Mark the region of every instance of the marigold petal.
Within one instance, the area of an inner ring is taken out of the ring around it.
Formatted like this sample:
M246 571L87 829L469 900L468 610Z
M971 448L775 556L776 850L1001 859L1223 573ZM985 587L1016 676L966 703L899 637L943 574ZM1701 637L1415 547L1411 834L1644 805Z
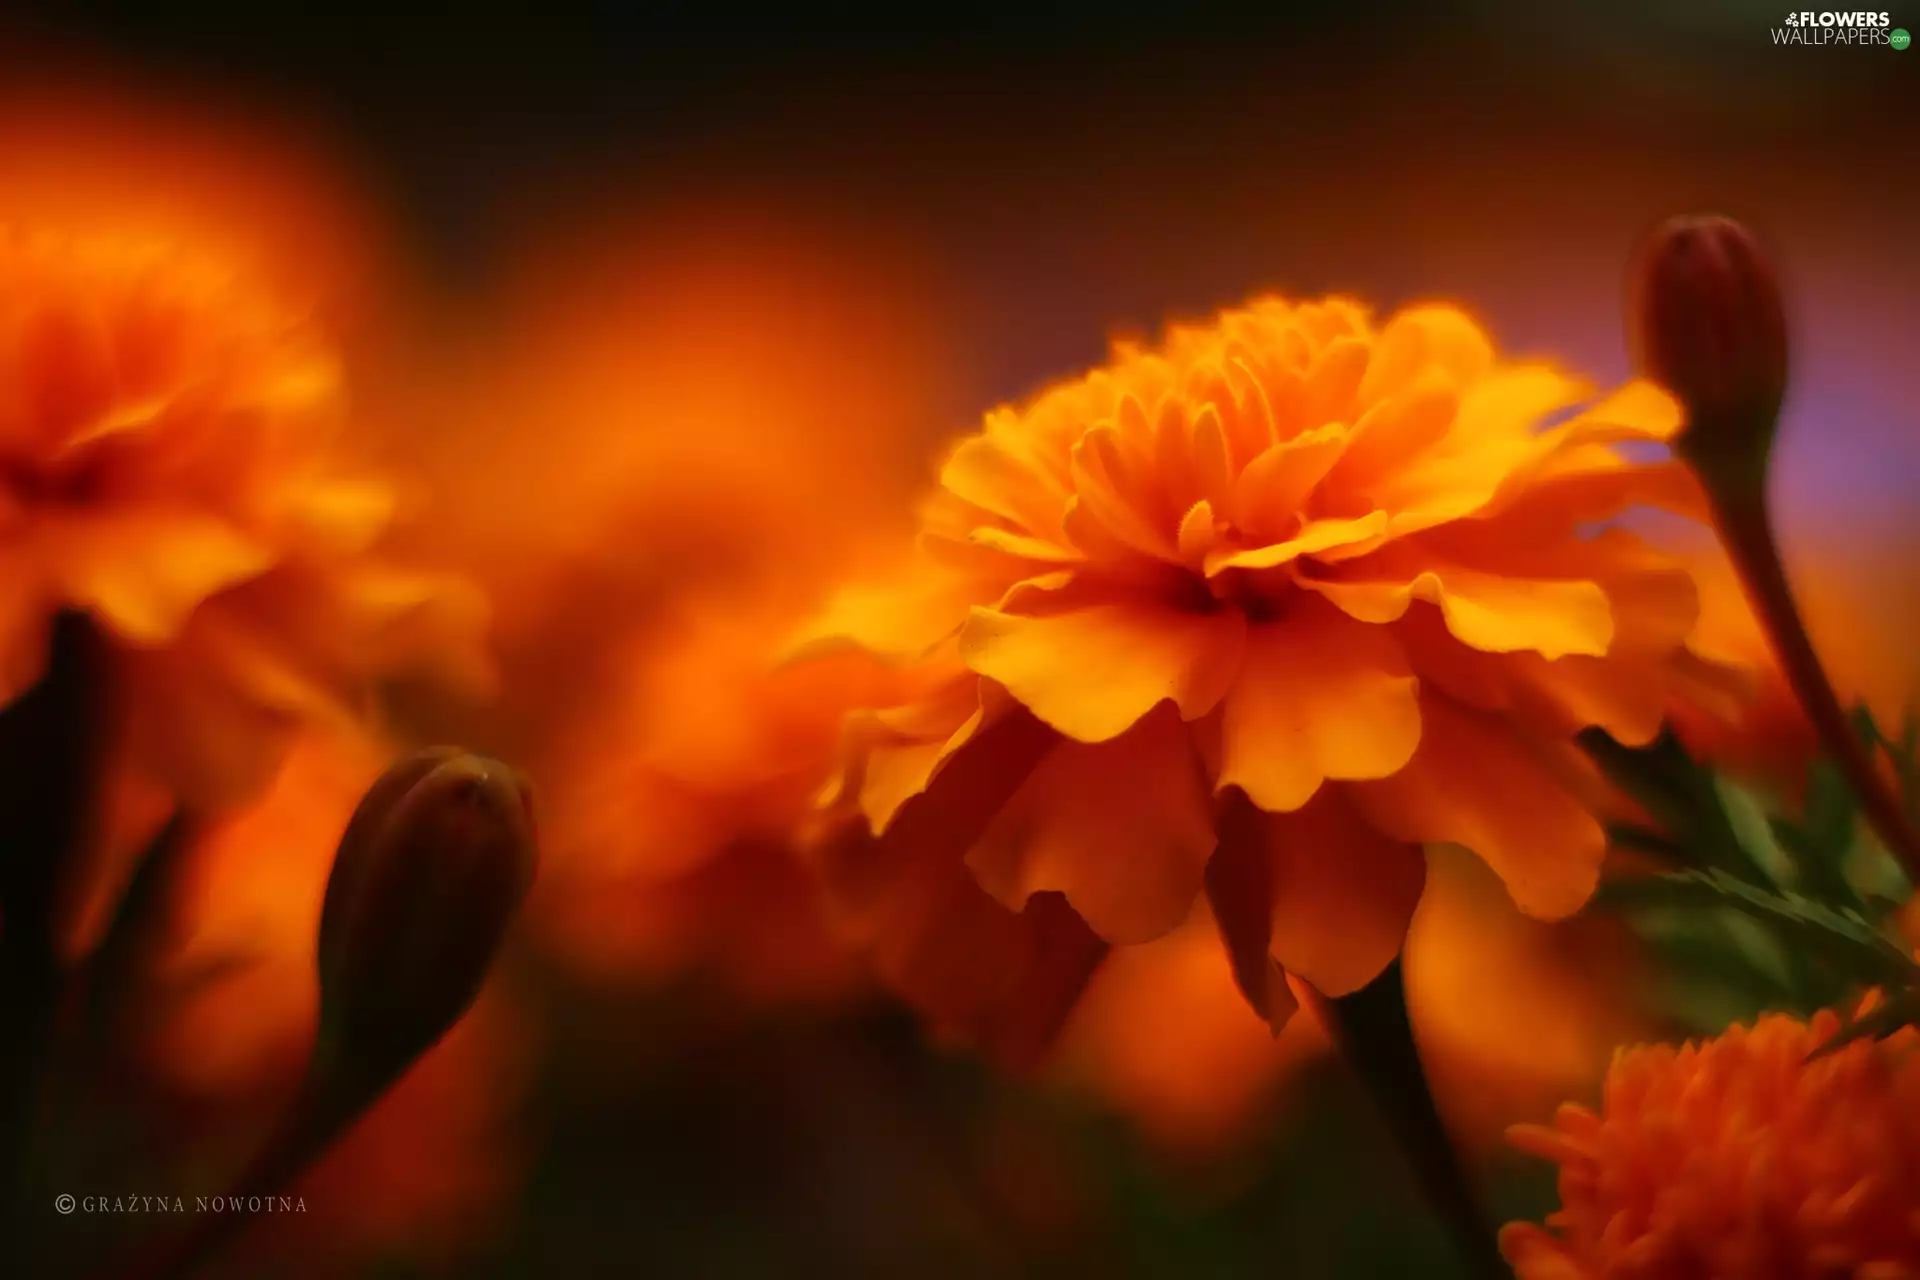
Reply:
M1164 529L1148 518L1153 498L1135 474L1118 431L1110 426L1089 428L1072 449L1071 468L1077 500L1065 519L1067 535L1091 554L1098 549L1080 540L1077 523L1091 518L1103 532L1140 554L1169 561L1178 560L1171 523Z
M1068 493L1061 481L1022 455L1009 437L1011 433L984 433L964 439L952 452L941 472L940 483L947 491L983 510L1041 535L1059 531Z
M1327 996L1346 996L1372 981L1401 950L1425 883L1426 861L1420 846L1389 838L1360 817L1340 788L1324 788L1308 805L1291 813L1261 815L1262 841L1272 865L1272 954L1281 966Z
M1455 567L1418 570L1409 580L1306 579L1302 582L1363 623L1386 623L1398 620L1416 599L1438 604L1450 632L1464 643L1488 652L1507 653L1532 650L1550 658L1571 654L1606 655L1613 638L1613 614L1606 592L1594 581L1519 578Z
M901 583L847 587L834 595L820 616L793 637L782 658L792 662L839 645L851 644L883 660L901 662L921 659L961 630L974 595L970 584L954 575L926 568Z
M318 486L300 497L294 514L301 532L312 548L327 554L352 555L368 549L389 525L396 507L395 495L387 485L369 482L337 482Z
M1301 385L1296 411L1300 427L1333 422L1352 422L1363 381L1372 372L1373 354L1370 342L1356 335L1334 338L1321 352Z
M1271 953L1273 921L1273 868L1263 839L1263 816L1241 792L1232 789L1222 797L1218 815L1219 845L1204 874L1207 899L1238 989L1277 1037L1299 1005L1283 970Z
M1011 913L985 893L948 846L872 837L856 823L843 826L811 851L830 913L841 932L868 949L879 978L946 1031L974 1040L1012 1069L1031 1067L1060 1028L1106 950L1057 894L1039 895L1025 913Z
M1403 467L1447 436L1458 409L1459 395L1453 383L1443 374L1431 370L1394 397L1374 403L1353 427L1349 444L1325 480L1326 488L1336 491L1351 488L1365 489L1380 475Z
M1004 1004L980 1019L977 1029L967 1029L995 1061L1016 1072L1037 1066L1055 1042L1108 953L1108 946L1058 893L1036 894L1019 916L1026 944L1021 950L1019 976Z
M925 791L942 765L1002 715L1005 709L984 698L980 680L966 672L939 684L924 697L901 706L854 713L848 717L843 731L854 764L852 781L860 809L873 833L884 833L903 804Z
M1045 564L1073 564L1085 559L1084 553L1070 546L1057 545L1044 539L992 527L982 527L970 532L969 543L1019 559Z
M1384 511L1376 511L1360 518L1316 520L1305 525L1296 536L1282 543L1245 550L1224 548L1205 557L1205 571L1211 577L1232 569L1251 570L1269 569L1335 548L1366 542L1375 538L1387 528L1389 517Z
M1330 779L1376 779L1395 773L1413 756L1422 732L1417 682L1398 643L1386 629L1354 622L1322 605L1279 622L1250 627L1241 673L1221 707L1222 754L1218 786L1239 786L1262 809L1281 812L1299 809Z
M1049 725L1082 742L1101 742L1119 735L1161 701L1171 699L1186 719L1199 718L1217 705L1238 670L1245 633L1245 617L1232 609L1198 614L1149 601L1132 600L1112 603L1069 604L1052 613L1026 615L976 608L961 637L961 654L971 669L999 683Z
M1099 936L1114 944L1143 943L1168 932L1184 921L1201 887L1204 866L1215 845L1210 792L1181 722L1171 706L1161 706L1118 737L1094 745L1064 740L1048 753L966 856L983 887L1011 910L1021 910L1036 893L1060 891Z
M1559 433L1585 442L1604 443L1636 441L1668 442L1679 433L1684 417L1679 403L1668 393L1652 382L1643 379L1629 382L1556 429Z
M259 667L230 676L193 647L147 650L128 654L128 747L188 807L208 811L232 809L265 791L300 734L303 720L317 718L310 708L325 701L324 691L302 686L285 671L275 671L265 680ZM337 720L345 718L337 706L326 707Z
M152 645L175 637L191 613L209 597L261 573L276 560L275 552L219 519L188 510L147 507L123 507L94 510L81 517L48 517L39 530L70 600L95 612L106 625L132 644Z
M1499 1246L1502 1254L1521 1280L1598 1280L1577 1263L1550 1233L1531 1223L1511 1223L1502 1228L1499 1235Z
M64 446L112 409L116 391L110 335L96 317L73 308L48 307L29 314L19 323L17 372L18 384L13 390L30 425L30 439L21 441L43 448Z
M1521 439L1546 417L1592 395L1592 385L1545 363L1522 363L1492 371L1463 390L1450 439L1454 448L1464 449L1480 441Z
M1423 729L1419 749L1405 768L1384 780L1352 783L1347 789L1360 813L1398 840L1464 845L1499 873L1516 905L1536 918L1557 919L1578 910L1592 896L1607 843L1598 821L1512 725L1431 694L1422 698Z
M1218 530L1213 508L1207 500L1202 499L1191 507L1180 523L1176 540L1181 560L1185 563L1194 564L1201 562L1216 540Z
M1275 444L1254 457L1236 479L1231 510L1234 526L1248 534L1284 538L1296 525L1307 498L1339 460L1346 447L1350 432L1346 424L1332 423Z

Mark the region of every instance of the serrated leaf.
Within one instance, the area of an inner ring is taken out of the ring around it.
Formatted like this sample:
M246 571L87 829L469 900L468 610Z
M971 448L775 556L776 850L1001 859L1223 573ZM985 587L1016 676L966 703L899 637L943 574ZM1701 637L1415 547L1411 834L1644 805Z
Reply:
M1768 890L1718 871L1688 871L1614 881L1603 887L1602 899L1614 905L1683 908L1733 907L1778 929L1783 937L1824 957L1863 986L1892 985L1903 987L1920 980L1920 969L1908 953L1856 912L1834 908L1787 890Z
M1874 919L1880 919L1905 903L1913 895L1913 887L1904 869L1872 838L1857 839L1845 863L1844 869L1849 883L1855 886L1862 908Z
M1800 821L1786 825L1776 821L1773 828L1791 857L1799 887L1812 896L1836 905L1855 907L1861 905L1860 896L1847 874L1849 859L1856 844L1857 811L1853 793L1842 772L1824 756L1809 764L1804 791L1805 795Z
M1717 869L1762 881L1770 879L1740 842L1721 803L1712 772L1694 760L1670 729L1645 747L1626 747L1596 728L1580 734L1580 745L1614 784L1638 801L1670 837L1669 848L1679 852L1688 864L1707 869Z
M1764 810L1752 795L1723 775L1714 775L1711 780L1713 795L1734 838L1753 863L1774 885L1789 889L1801 883L1794 861L1774 838L1774 831Z
M1842 854L1852 846L1857 813L1854 795L1844 776L1834 762L1823 757L1810 764L1802 821L1816 849Z
M1579 744L1615 785L1643 806L1661 825L1683 831L1692 819L1692 799L1689 775L1697 766L1678 739L1666 731L1652 743L1642 747L1627 747L1599 729L1588 729L1579 735Z

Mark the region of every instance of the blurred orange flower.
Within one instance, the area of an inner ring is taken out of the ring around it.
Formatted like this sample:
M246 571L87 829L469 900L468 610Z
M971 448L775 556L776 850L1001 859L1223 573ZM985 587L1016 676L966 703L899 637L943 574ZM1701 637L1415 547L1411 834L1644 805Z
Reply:
M545 863L529 911L540 938L596 979L659 981L696 971L749 998L839 997L865 972L825 930L813 904L818 888L790 854L793 840L833 762L841 715L901 683L877 663L853 657L802 674L775 670L781 646L832 575L861 560L917 484L928 442L902 425L943 421L946 375L915 264L864 241L855 251L704 202L682 216L645 208L551 230L528 247L477 329L437 329L423 353L401 353L376 381L376 411L436 493L436 519L406 531L409 540L482 580L496 608L494 637L513 697L497 700L455 734L524 765L540 784Z
M1546 364L1500 362L1479 327L1451 306L1413 307L1378 328L1356 304L1262 299L1204 326L1173 328L1160 350L1121 346L1107 368L996 413L952 453L922 517L921 555L902 585L843 593L810 636L814 652L844 644L947 676L932 696L854 716L842 803L882 846L857 858L838 847L826 859L830 878L857 895L907 897L892 926L944 981L987 966L951 895L991 895L964 908L985 929L1047 928L1015 945L1053 957L1052 991L1070 1002L1098 943L1144 943L1180 925L1204 886L1243 992L1274 1026L1294 1010L1286 973L1336 996L1363 986L1399 951L1425 876L1422 842L1465 843L1498 872L1521 908L1543 918L1575 912L1594 889L1606 841L1587 801L1594 778L1570 737L1589 724L1636 743L1657 732L1676 673L1701 664L1683 649L1698 610L1690 575L1624 529L1590 530L1632 504L1698 511L1699 492L1678 464L1629 462L1614 445L1668 440L1679 424L1673 402L1641 383L1576 412L1591 388Z
M1820 1059L1807 1057L1840 1031L1840 1018L1827 1010L1808 1023L1773 1014L1705 1043L1623 1049L1609 1071L1600 1112L1564 1105L1552 1126L1520 1125L1510 1134L1517 1147L1559 1164L1562 1207L1542 1226L1512 1223L1502 1233L1502 1249L1523 1280L1579 1280L1628 1274L1649 1277L1804 1275L1867 1277L1912 1275L1920 1266L1920 1041L1911 1028L1882 1043L1856 1042Z
M130 238L87 238L0 232L0 620L0 702L11 700L40 675L51 616L65 607L88 611L118 646L136 762L197 808L229 803L260 790L302 724L355 718L371 681L430 652L448 652L475 674L479 600L457 583L393 569L370 552L391 517L394 497L382 483L348 474L340 461L340 369L320 335L214 260L172 246Z
M557 752L546 829L546 862L535 906L549 939L566 954L605 976L659 976L688 969L710 969L743 995L842 994L856 985L857 966L826 930L815 887L792 857L792 842L832 764L839 721L847 709L901 687L904 677L854 653L804 670L777 666L777 644L797 618L760 601L708 600L675 608L659 625L628 635L612 689L603 690L594 714L581 717Z
M177 928L158 956L140 1035L146 1061L176 1099L214 1101L238 1108L282 1106L306 1067L319 1010L315 952L321 904L337 841L363 791L379 774L386 758L366 742L317 733L304 735L260 802L208 828L193 844L173 912ZM528 1030L514 1008L493 989L301 1182L309 1214L277 1220L265 1234L295 1232L331 1257L400 1246L440 1253L457 1250L512 1189L513 1163L503 1117L530 1064Z

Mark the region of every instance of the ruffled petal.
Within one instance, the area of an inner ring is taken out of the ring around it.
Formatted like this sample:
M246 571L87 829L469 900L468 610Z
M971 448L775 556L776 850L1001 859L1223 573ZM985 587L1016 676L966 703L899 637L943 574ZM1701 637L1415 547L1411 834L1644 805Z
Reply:
M1358 620L1375 624L1397 621L1417 599L1438 605L1450 632L1463 643L1491 653L1533 651L1551 659L1568 654L1606 655L1614 637L1613 614L1606 591L1596 582L1576 579L1525 578L1458 567L1436 566L1417 568L1407 575L1375 576L1387 567L1370 562L1355 565L1339 580L1303 578L1303 583Z
M81 517L47 517L36 534L71 602L93 611L106 626L133 645L163 644L177 635L191 613L209 597L260 574L276 562L277 552L223 521L190 510L153 507L105 507Z
M1081 603L1077 597L1045 612L1028 615L976 608L961 637L961 653L970 668L1000 684L1044 722L1082 742L1101 742L1121 734L1161 701L1172 700L1187 720L1204 715L1218 703L1237 672L1245 636L1245 617L1235 610L1194 613L1150 600Z
M1021 910L1036 893L1060 891L1099 936L1115 944L1142 943L1171 931L1185 919L1201 889L1204 867L1215 846L1210 792L1181 722L1171 706L1162 706L1118 737L1095 745L1063 740L1048 753L966 856L983 887L1009 909Z
M1408 766L1386 780L1348 784L1356 809L1388 835L1403 841L1463 844L1500 874L1517 906L1537 918L1556 919L1572 914L1588 901L1596 885L1607 841L1599 822L1536 748L1502 720L1431 695L1422 699L1423 729L1420 747Z
M1237 790L1222 796L1218 817L1219 845L1204 875L1206 894L1236 985L1254 1010L1277 1036L1298 1009L1298 1002L1271 950L1273 922L1273 868L1265 844L1262 814Z
M1427 877L1425 856L1419 845L1391 838L1361 818L1341 788L1324 788L1312 802L1293 813L1261 815L1262 841L1272 868L1272 954L1282 967L1330 997L1350 994L1373 980L1400 953Z
M1282 621L1250 627L1241 676L1223 702L1220 787L1238 786L1262 809L1279 812L1299 809L1330 779L1370 779L1391 776L1411 759L1422 734L1417 682L1398 643L1386 628L1355 622L1325 605L1314 603Z

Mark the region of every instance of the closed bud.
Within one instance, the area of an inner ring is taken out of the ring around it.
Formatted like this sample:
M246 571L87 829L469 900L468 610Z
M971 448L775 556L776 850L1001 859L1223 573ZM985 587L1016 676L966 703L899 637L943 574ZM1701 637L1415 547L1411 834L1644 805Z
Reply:
M396 1076L451 1028L470 1007L533 879L537 856L527 785L519 774L498 762L454 749L440 748L416 754L394 765L365 795L342 838L325 896L318 944L322 1047L359 1078L378 1083Z
M1645 246L1633 279L1632 318L1636 357L1643 372L1669 390L1685 407L1689 423L1678 447L1704 469L1741 466L1740 479L1752 480L1755 464L1762 478L1787 380L1788 350L1786 319L1778 281L1758 242L1740 223L1720 215L1675 218L1658 229Z

